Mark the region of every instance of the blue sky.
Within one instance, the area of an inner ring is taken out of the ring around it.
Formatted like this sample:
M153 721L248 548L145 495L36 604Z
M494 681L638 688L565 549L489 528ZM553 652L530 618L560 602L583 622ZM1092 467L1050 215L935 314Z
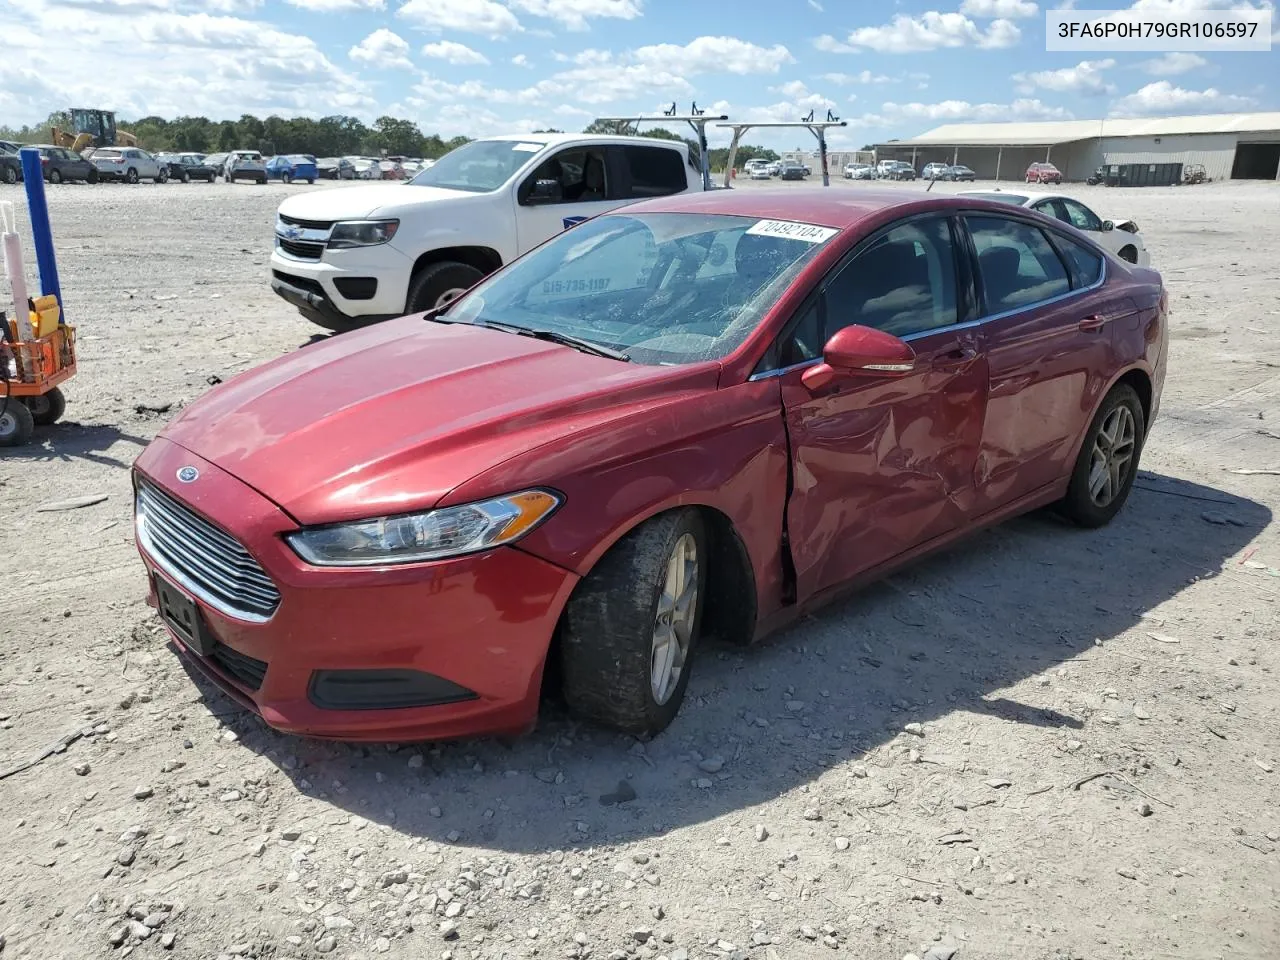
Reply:
M1280 53L1069 54L1045 52L1044 5L1027 0L958 0L859 2L827 0L404 0L0 0L0 37L23 57L0 66L0 124L30 123L71 104L112 108L125 116L199 114L222 119L246 113L393 115L410 117L429 133L478 135L543 127L579 129L596 116L651 113L675 100L683 113L692 100L738 120L796 120L811 109L832 110L851 125L831 138L833 148L916 134L945 122L1183 114L1280 109ZM1266 0L1139 0L1131 6L1152 9L1272 7ZM759 132L748 139L777 147L809 146L809 134ZM1123 7L1124 0L1092 1L1080 7Z

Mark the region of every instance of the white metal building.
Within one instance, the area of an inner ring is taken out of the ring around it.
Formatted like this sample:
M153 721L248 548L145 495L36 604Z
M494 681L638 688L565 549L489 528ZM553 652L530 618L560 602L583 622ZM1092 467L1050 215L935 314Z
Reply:
M929 162L964 163L984 179L1021 179L1029 163L1048 160L1055 164L1067 180L1082 180L1103 164L1142 163L1202 164L1211 179L1280 179L1280 112L1269 112L1156 118L943 125L915 138L891 141L875 146L878 158L910 161L917 169Z

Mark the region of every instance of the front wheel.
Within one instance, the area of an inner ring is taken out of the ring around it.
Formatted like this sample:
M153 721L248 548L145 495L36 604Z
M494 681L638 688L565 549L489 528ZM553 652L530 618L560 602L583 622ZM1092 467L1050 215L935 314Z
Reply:
M22 446L29 442L34 431L34 423L31 412L21 400L10 397L7 402L0 400L0 406L3 410L0 414L0 447L11 447Z
M406 299L406 313L411 314L442 307L456 299L482 279L484 275L480 270L459 262L446 261L427 265L411 281Z
M286 185L290 184L292 180L292 176L288 172L281 174L282 183Z
M207 175L207 182L211 184L216 183L216 173L211 173Z
M126 174L126 181L130 184L137 184L139 181L139 176L137 170L131 167Z
M87 174L86 179L89 184L95 184L99 182L99 174L95 167L95 169L90 169Z
M1136 248L1131 245L1127 245L1118 252L1118 257L1125 261L1136 265L1138 261L1138 256Z
M48 178L49 182L53 184L60 184L63 179L62 174L56 169L50 171Z
M314 185L317 179L313 178L308 178L307 181L308 185Z
M169 176L167 169L162 169L155 178L155 182L161 184L167 183Z
M1126 502L1137 472L1145 430L1143 409L1136 390L1124 383L1115 386L1105 398L1089 428L1071 476L1066 497L1060 503L1061 512L1078 525L1089 528L1100 527L1110 522Z
M6 166L4 170L4 182L7 184L15 184L18 180L16 168Z
M639 736L653 736L668 726L679 711L689 680L704 604L708 555L704 525L697 511L687 508L655 517L616 543L578 587L566 607L559 657L565 701L570 710L586 719Z
M53 425L65 414L66 404L65 396L59 388L55 387L45 394L31 397L25 402L35 425Z
M189 172L185 171L181 174L181 182L185 184L190 183L191 177Z

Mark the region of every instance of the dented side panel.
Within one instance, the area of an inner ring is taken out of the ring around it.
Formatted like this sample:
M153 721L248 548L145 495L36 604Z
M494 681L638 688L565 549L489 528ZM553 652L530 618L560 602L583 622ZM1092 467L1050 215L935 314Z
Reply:
M782 376L782 395L792 453L792 490L786 518L799 602L925 541L958 528L971 516L974 494L974 468L980 443L989 378L986 362L973 330L955 330L912 341L917 355L916 370L905 377L887 380L841 379L815 394L802 384L799 370Z

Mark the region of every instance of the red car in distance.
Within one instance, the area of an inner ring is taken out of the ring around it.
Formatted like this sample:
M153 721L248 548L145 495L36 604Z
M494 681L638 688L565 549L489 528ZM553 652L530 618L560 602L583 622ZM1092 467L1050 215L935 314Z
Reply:
M1030 164L1025 173L1025 182L1043 184L1047 183L1062 184L1062 174L1052 163L1044 162L1039 162Z
M914 192L716 191L644 201L575 226L487 278L443 311L401 318L305 348L220 385L181 413L141 455L135 469L137 539L156 603L180 650L229 693L283 732L354 740L401 741L527 730L535 721L544 677L554 677L577 715L635 734L656 734L676 717L700 644L709 634L747 644L840 593L985 526L1050 503L1087 528L1108 523L1127 500L1165 377L1167 299L1157 272L1117 260L1069 225L1008 204Z

